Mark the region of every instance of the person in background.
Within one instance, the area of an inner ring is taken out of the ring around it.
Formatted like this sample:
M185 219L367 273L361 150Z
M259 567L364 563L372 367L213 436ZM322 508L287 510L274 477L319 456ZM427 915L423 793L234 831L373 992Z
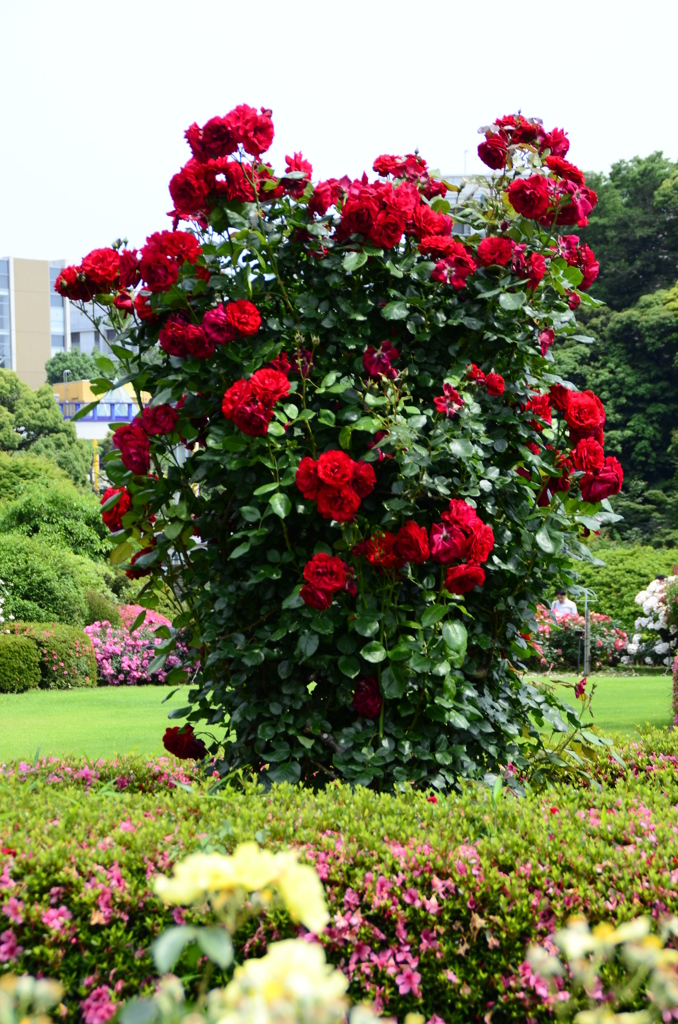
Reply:
M562 617L566 615L578 615L577 607L575 602L568 598L565 590L563 588L556 590L556 598L551 604L551 611L558 617Z

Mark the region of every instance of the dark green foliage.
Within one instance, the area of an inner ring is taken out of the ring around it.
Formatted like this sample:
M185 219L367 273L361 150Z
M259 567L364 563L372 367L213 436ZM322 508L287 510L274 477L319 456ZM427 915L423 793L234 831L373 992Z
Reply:
M108 621L114 626L121 626L121 620L120 613L116 604L98 592L87 588L85 591L85 598L87 605L87 617L86 626L98 621Z
M598 193L599 202L589 219L589 226L577 233L594 251L602 267L591 293L619 311L632 305L642 296L675 283L678 270L678 166L658 151L645 158L635 157L629 161L620 161L613 165L609 175L589 174L586 183Z
M582 576L580 584L594 589L597 599L591 606L594 610L621 622L627 631L634 631L634 621L643 611L633 602L637 593L644 589L658 575L671 575L674 565L678 565L678 548L655 548L639 545L614 547L605 545L593 545L593 553L605 562L605 566L578 565L577 570Z
M40 685L47 689L64 689L74 687L92 687L97 685L97 670L96 659L90 638L80 628L61 624L52 624L48 626L34 623L15 622L9 624L13 634L34 642L40 661Z
M68 475L47 458L21 453L11 454L0 450L0 502L17 499L26 491L36 486L40 487L44 492L47 488L62 483L70 483Z
M39 538L62 549L66 548L75 553L95 559L104 557L111 549L110 533L101 518L100 503L93 494L80 492L70 484L45 488L35 485L28 489L15 501L4 503L0 509L0 532L11 532Z
M0 632L0 693L20 693L38 686L41 680L40 659L37 646L32 639L10 633Z
M81 1019L78 1001L88 995L82 979L96 974L92 986L122 980L121 1000L154 989L154 971L149 951L152 940L173 923L172 908L161 905L151 893L151 878L199 847L232 850L240 841L255 839L271 849L294 845L321 868L334 930L321 937L330 961L349 973L352 997L359 1001L383 985L387 1013L401 1022L409 1010L442 1017L449 1024L482 1021L494 1003L493 1021L523 1023L528 1015L540 1024L552 1020L551 1011L518 972L531 942L542 942L574 914L585 914L592 924L675 911L675 832L678 827L678 748L675 734L656 733L644 743L619 750L629 770L602 758L595 771L604 784L602 792L565 785L519 800L468 785L461 795L438 796L435 805L415 791L399 797L336 784L317 794L283 784L267 794L249 784L209 795L193 780L190 792L175 786L177 765L122 760L107 765L49 764L4 779L0 792L0 843L17 851L1 861L16 884L10 894L24 903L22 924L8 923L24 951L11 970L56 977L66 986L67 1022ZM386 959L407 943L419 962L421 998L399 993L394 973L377 964L365 975L354 951L361 942ZM285 914L276 912L236 934L236 957L259 955L266 941L298 934ZM41 921L55 891L73 917L68 923L77 942L67 943ZM188 956L176 968L190 990L196 980ZM205 909L188 909L189 924L210 920ZM376 883L382 876L389 889L377 898ZM427 949L421 940L425 929L434 947Z
M70 371L67 379L71 381L80 380L90 380L101 375L94 358L90 355L76 350L72 350L68 352L59 352L48 360L45 365L48 383L52 385L63 381L64 370Z

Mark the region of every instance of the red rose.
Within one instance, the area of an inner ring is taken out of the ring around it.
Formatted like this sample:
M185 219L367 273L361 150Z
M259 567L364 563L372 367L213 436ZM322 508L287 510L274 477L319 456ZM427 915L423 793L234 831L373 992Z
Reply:
M150 468L150 450L148 434L136 420L129 424L124 424L116 429L113 435L113 445L120 450L122 462L125 467L136 475L146 475Z
M201 131L202 152L208 157L215 158L228 156L236 152L238 143L234 137L233 125L229 117L222 117L216 116L207 121Z
M238 300L233 302L229 302L226 308L226 317L233 330L238 334L245 336L249 336L254 335L258 331L261 324L261 316L256 306L247 300Z
M391 248L398 244L405 230L407 218L396 210L390 209L382 209L377 214L372 223L369 236L371 243L376 246L384 248Z
M119 253L120 264L119 279L120 288L127 288L134 287L140 282L140 273L138 255L137 250L124 250Z
M350 483L353 475L354 464L350 457L344 452L339 450L334 450L322 453L317 462L317 472L320 482L335 488L340 488Z
M572 454L572 461L575 469L584 471L587 473L595 473L601 470L605 463L605 457L603 447L592 437L580 439Z
M575 310L580 306L581 300L578 294L574 292L567 293L568 304L571 309Z
M549 189L547 180L541 176L535 174L526 179L522 178L511 183L507 190L509 200L516 212L530 219L538 219L546 214L549 204Z
M362 679L357 683L352 702L353 707L357 714L361 715L369 719L375 720L379 717L383 703L383 699L379 689L379 685L377 680L371 677Z
M315 555L306 564L303 571L305 581L314 589L331 593L344 589L346 585L348 568L345 562L340 558L322 552Z
M511 239L503 237L486 237L479 243L477 251L477 257L484 266L496 265L505 266L510 262L512 256L514 245Z
M497 170L501 169L505 166L508 151L506 138L499 133L494 133L487 136L485 140L478 145L478 155L483 162L491 168Z
M430 555L433 560L444 564L448 564L465 556L467 536L460 525L447 522L434 524L430 529Z
M255 372L250 379L250 384L254 397L263 403L272 406L280 399L289 394L290 384L285 374L275 369L264 367Z
M322 517L340 522L347 522L353 519L360 505L360 497L351 487L345 486L341 490L325 485L321 485L318 490L317 501L317 510Z
M561 157L552 155L547 157L545 162L547 167L562 178L583 186L585 183L585 177L582 171L574 165Z
M573 440L588 437L596 436L605 423L605 412L601 401L591 390L580 392L569 391L567 404L564 410L564 417L570 430Z
M171 262L163 256L158 254L154 254L142 258L140 265L141 277L149 291L156 293L161 293L169 290L178 280L178 269L175 263Z
M443 396L438 396L433 399L436 410L447 417L451 417L457 413L461 408L464 402L458 392L449 383L443 383Z
M226 313L226 308L220 303L213 309L209 310L203 315L202 326L206 336L213 344L218 345L227 343L232 341L236 338L236 333Z
M141 256L160 255L172 259L181 264L185 261L194 264L203 251L195 236L188 232L163 230L152 234L146 240L146 244L141 251Z
M389 572L401 568L403 563L395 550L396 535L389 531L383 531L373 535L366 540L352 547L352 553L357 556L363 557L372 565L379 568L384 572Z
M499 374L493 372L488 374L485 379L485 384L488 392L491 396L498 397L504 393L505 389L505 379Z
M553 157L564 157L569 150L569 141L565 133L562 129L556 128L549 133L543 136L540 143L540 149L542 152L548 149Z
M513 144L532 143L544 136L542 125L537 121L526 118L519 114L517 115L509 115L496 119L494 123Z
M413 228L415 236L423 241L424 238L434 236L450 236L453 225L452 218L444 214L438 213L425 203L421 203L414 209L413 220Z
M133 302L135 312L138 318L143 322L155 322L159 319L150 304L150 295L144 292L140 292L135 295Z
M475 510L465 501L461 499L451 499L448 505L448 510L442 514L442 518L447 522L452 524L459 525L467 534L476 529L481 522Z
M332 593L326 590L321 590L307 584L300 589L300 595L304 603L308 606L317 610L327 610L332 605Z
M429 254L437 257L453 255L456 250L457 242L449 236L441 235L428 235L423 237L418 247L420 253L425 254Z
M122 529L122 518L132 508L132 497L127 487L115 488L108 487L105 491L101 499L100 504L104 504L115 495L120 495L118 501L111 507L102 511L102 520L112 533Z
M120 268L120 257L117 251L109 248L93 249L82 261L82 269L88 280L97 285L99 289L110 290L119 276Z
M180 759L190 759L199 760L207 756L207 751L203 740L195 737L192 725L188 724L182 727L168 727L163 737L163 745L168 752Z
M411 521L410 521L401 527L396 536L394 547L394 552L403 563L408 562L418 564L426 562L430 556L428 537L426 529Z
M151 575L152 571L152 566L148 566L141 568L134 568L136 562L143 556L149 554L153 551L155 544L155 537L151 544L136 552L130 559L130 567L126 571L126 576L131 579L139 579Z
M336 204L339 196L339 186L335 178L316 184L308 205L309 213L323 216L332 205Z
M170 434L176 429L176 425L179 417L174 408L168 404L163 404L156 406L147 406L142 410L141 419L141 425L149 435L157 435Z
M554 344L555 336L553 329L545 329L540 332L538 339L540 346L542 356L545 356L550 347Z
M474 382L484 383L485 379L485 375L483 371L473 363L467 367L470 380Z
M546 263L545 259L541 254L535 253L525 254L526 245L524 244L514 246L512 257L512 267L513 271L522 277L529 280L532 287L535 289L544 276L546 268Z
M485 581L485 572L479 565L471 564L463 564L458 566L448 568L445 579L445 588L451 593L460 595L473 590L475 586L482 586Z
M271 118L271 111L262 107L259 115L255 108L243 104L238 106L226 116L231 128L234 139L242 144L246 152L258 158L264 152L270 148L274 137L274 128Z
M620 463L615 457L609 456L605 459L604 466L594 475L586 474L580 481L581 492L584 502L597 503L608 497L618 494L621 490L623 482L623 471Z
M316 500L320 483L318 477L317 464L311 457L303 457L296 472L295 481L297 486L305 499L312 500Z
M471 561L480 563L487 561L494 545L494 535L490 526L479 521L477 526L471 535L468 540L465 557Z
M165 324L159 333L159 339L161 347L166 353L172 356L185 357L188 352L187 346L188 324L180 314L172 314L167 320Z
M575 266L582 272L583 278L579 286L579 290L587 290L596 281L599 271L599 264L592 250L584 243L580 243L579 237L575 235L568 235L561 238L557 251L558 255L565 258L569 266Z
M455 252L437 262L431 276L431 280L451 285L456 289L461 289L465 287L467 277L477 269L477 265L470 254L461 243L456 243Z
M198 217L207 211L209 188L202 172L190 165L195 161L189 161L189 163L172 177L169 184L169 190L174 206L174 214L180 218L189 218Z
M204 330L200 325L194 324L187 324L185 331L185 346L187 354L200 359L208 358L214 353L215 345L213 341L206 337Z
M369 463L359 460L353 464L351 483L352 489L356 492L360 499L367 497L372 491L376 484L376 475L373 466Z
M552 405L559 411L564 411L567 405L571 391L569 389L560 384L552 384L549 393Z
M53 289L59 294L72 300L85 302L90 301L97 290L92 281L88 282L81 267L69 266L60 271Z
M552 413L550 401L550 396L547 394L533 396L525 407L526 411L532 411L540 419L533 419L531 423L532 429L542 432L544 424L540 420L544 421L547 425L551 425L552 419Z
M381 343L379 350L369 345L364 354L362 362L364 370L373 378L385 377L394 381L398 376L398 372L392 364L399 359L400 353L387 339Z
M249 436L263 436L267 434L269 424L272 418L272 412L270 406L253 397L251 397L236 406L231 417L234 424L241 432Z

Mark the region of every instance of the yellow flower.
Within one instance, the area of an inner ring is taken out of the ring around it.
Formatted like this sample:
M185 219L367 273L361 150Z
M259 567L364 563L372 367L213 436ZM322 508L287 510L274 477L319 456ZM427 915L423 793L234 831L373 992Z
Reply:
M302 923L311 931L317 934L322 931L330 919L324 896L324 891L316 870L309 865L300 865L295 860L279 879L278 886L280 893L291 916Z

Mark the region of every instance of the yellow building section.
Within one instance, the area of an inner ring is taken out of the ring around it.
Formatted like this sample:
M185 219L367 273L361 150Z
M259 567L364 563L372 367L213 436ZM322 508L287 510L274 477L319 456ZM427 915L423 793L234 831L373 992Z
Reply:
M104 396L97 396L92 393L89 379L80 381L74 381L60 382L52 385L54 393L60 403L67 402L83 403L88 404ZM129 395L132 402L137 400L131 383L129 382L121 386ZM142 401L146 405L151 400L151 393L141 392Z

